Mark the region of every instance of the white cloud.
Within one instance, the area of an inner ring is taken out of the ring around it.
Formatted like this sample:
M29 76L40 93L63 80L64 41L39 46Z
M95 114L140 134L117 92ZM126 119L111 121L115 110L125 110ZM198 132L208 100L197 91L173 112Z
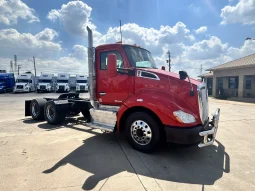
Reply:
M239 1L236 5L232 6L226 6L221 10L221 14L222 20L221 24L242 23L240 24L255 24L255 0L239 0Z
M7 57L12 58L14 54L21 58L34 56L43 58L46 57L53 58L51 57L56 57L57 53L58 55L62 49L61 45L52 41L49 41L54 39L54 34L56 37L56 33L51 29L46 29L43 31L35 35L33 35L30 33L20 33L15 29L9 28L11 29L4 29L0 30L0 46L1 50L0 53L0 57L5 58ZM48 36L46 35L44 34L48 34Z
M227 51L226 55L227 55L233 59L235 59L243 57L248 55L253 54L255 53L255 41L253 40L248 40L243 42L245 43L239 48L234 47L230 47Z
M47 28L44 29L44 30L35 35L38 40L49 41L53 41L55 37L59 36L58 35L58 34L55 30Z
M63 23L63 25L65 29L68 33L76 35L80 35L82 36L87 34L86 30L86 26L88 25L92 27L94 29L96 28L95 25L90 22L90 17L92 9L91 7L81 1L71 1L66 4L63 4L59 10L54 9L50 11L47 17L49 19L52 21L57 21L58 19L62 25Z
M185 53L188 58L194 60L203 60L217 58L221 56L225 51L228 45L227 44L223 44L219 38L214 36L213 36L208 40L203 40L194 44L193 45L186 48L186 52Z
M17 24L18 20L19 19L28 20L29 23L35 22L39 22L40 21L38 17L36 16L35 15L35 11L31 8L30 8L24 3L20 0L1 0L0 3L0 23L7 25Z
M73 54L72 52L69 56L73 58L75 58L79 60L86 60L87 58L87 48L81 45L74 45L73 48Z
M207 27L205 26L203 26L201 27L196 30L195 29L196 34L206 33L205 32L207 31Z
M206 39L199 41L195 38L197 34L203 33L207 31L207 27L203 26L196 30L194 36L183 22L178 22L173 26L160 26L158 29L154 28L146 28L134 23L127 23L122 26L123 39L123 43L132 44L136 44L147 49L151 52L155 59L157 66L166 65L167 51L171 50L172 68L173 73L182 70L186 70L193 78L199 74L201 63L204 70L226 62L255 52L255 41L245 41L241 47L231 47L226 43L222 42L221 39L215 36L207 36ZM36 60L38 72L50 72L55 73L64 72L72 74L87 74L87 48L82 45L77 44L73 46L70 52L64 52L60 43L54 42L59 34L53 29L47 28L37 34L21 33L14 29L6 29L0 30L0 66L4 65L7 70L9 69L9 63L15 53L18 57L18 61L22 66L23 72L34 67L26 60L36 55ZM109 43L115 43L120 40L119 27L110 27L106 33L102 34L97 31L95 26L91 21L91 14L92 8L81 1L71 1L66 4L63 4L60 9L50 11L47 17L52 21L59 21L63 26L67 32L73 35L87 36L86 26L88 25L92 28L94 35L94 46Z
M179 51L183 43L188 43L194 41L195 37L191 34L189 28L188 30L186 26L183 22L178 22L174 27L166 26L162 26L158 29L141 27L134 23L130 23L122 25L123 43L130 44L136 44L142 47L148 48L155 56L162 54L164 46L169 46ZM115 43L120 41L119 27L113 27L115 28L110 27L105 35L103 35L99 38L95 38L95 45L110 43Z

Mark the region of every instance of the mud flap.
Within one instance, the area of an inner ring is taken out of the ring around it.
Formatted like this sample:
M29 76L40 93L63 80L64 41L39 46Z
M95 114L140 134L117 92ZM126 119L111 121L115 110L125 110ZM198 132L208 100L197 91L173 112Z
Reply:
M70 103L66 100L56 100L52 101L54 102L56 109L57 112L66 112L67 114L68 110L69 112L70 106L72 103Z
M30 107L30 105L32 100L25 100L25 116L31 116Z

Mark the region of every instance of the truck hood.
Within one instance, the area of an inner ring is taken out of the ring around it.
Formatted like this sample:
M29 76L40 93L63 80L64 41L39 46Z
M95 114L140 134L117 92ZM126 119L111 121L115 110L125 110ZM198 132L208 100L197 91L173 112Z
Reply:
M40 86L41 85L46 85L44 86L51 85L50 83L49 83L41 83L37 84Z
M136 85L135 89L136 95L151 95L158 101L157 105L161 104L165 105L169 108L174 111L181 110L187 113L189 113L195 116L198 122L198 123L192 125L197 125L199 122L199 112L198 97L198 93L197 89L202 82L194 79L190 79L194 92L194 96L190 95L191 90L191 86L188 79L184 80L180 80L179 75L174 73L157 69L153 69L141 68L142 69L137 69L136 74L137 78L136 79Z
M0 89L4 88L5 87L5 83L3 82L1 82L0 85Z
M85 83L76 83L76 85L83 86L87 86L89 84Z
M57 83L58 86L61 86L59 85L64 86L68 86L70 84L64 83Z
M18 83L14 84L17 86L18 85L24 85L22 86L27 85L28 85L28 83Z
M175 73L162 70L158 69L152 69L150 68L146 69L148 68L144 69L144 67L142 70L154 73L158 75L159 76L166 76L164 77L169 76L171 78L173 78L181 81L185 81L189 83L188 79L184 80L180 80L179 75ZM190 78L191 83L197 86L202 83L200 82L202 81L200 81Z

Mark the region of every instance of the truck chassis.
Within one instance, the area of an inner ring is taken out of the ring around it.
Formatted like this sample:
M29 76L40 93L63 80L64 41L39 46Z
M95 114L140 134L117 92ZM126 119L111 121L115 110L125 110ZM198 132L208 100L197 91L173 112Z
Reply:
M70 116L77 115L81 112L87 121L88 123L90 120L90 116L89 109L92 107L90 103L89 99L80 98L78 93L65 93L67 94L62 94L57 98L56 99L52 98L42 98L30 100L26 100L25 103L25 116L31 116L35 120L41 120L45 119L49 124L55 125L60 124L64 121L66 116Z

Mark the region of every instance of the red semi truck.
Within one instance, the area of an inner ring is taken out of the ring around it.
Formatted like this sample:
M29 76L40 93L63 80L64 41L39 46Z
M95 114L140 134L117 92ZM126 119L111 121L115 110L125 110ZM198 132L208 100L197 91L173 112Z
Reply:
M133 147L138 150L144 152L154 151L162 140L168 142L180 144L196 144L200 147L211 146L214 142L218 127L220 109L217 109L211 120L208 116L208 98L207 89L204 83L190 78L185 71L181 71L177 74L157 69L150 52L135 45L128 45L120 43L102 45L94 48L92 31L88 27L88 59L89 83L89 99L80 98L78 93L61 94L57 99L48 98L28 100L25 101L25 116L32 116L33 119L38 120L44 119L50 124L54 125L62 123L68 115L76 115L81 112L86 120L88 127L99 129L110 132L116 131L125 133L128 140Z

